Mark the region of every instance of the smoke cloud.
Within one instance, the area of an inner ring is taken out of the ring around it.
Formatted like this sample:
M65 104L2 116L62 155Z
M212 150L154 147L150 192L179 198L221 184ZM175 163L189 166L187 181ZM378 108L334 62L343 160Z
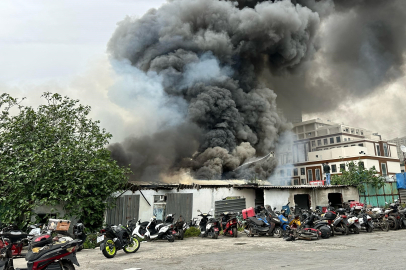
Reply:
M254 163L242 171L233 171L240 165L277 149L284 139L280 136L292 127L279 112L281 108L286 112L291 109L309 113L326 112L332 110L345 100L362 98L373 93L403 74L401 67L404 63L405 33L405 4L401 1L327 1L305 0L263 1L249 0L227 1L205 0L172 0L158 9L151 9L143 17L136 19L129 17L120 22L108 45L108 51L116 71L125 78L122 85L118 84L110 90L109 96L122 106L147 108L144 116L159 120L153 122L150 134L142 137L131 137L110 147L113 157L123 165L131 164L134 175L132 180L159 180L160 176L178 171L189 171L193 177L202 179L249 178L253 176L263 179L268 179L278 165L276 158L270 158L263 162Z

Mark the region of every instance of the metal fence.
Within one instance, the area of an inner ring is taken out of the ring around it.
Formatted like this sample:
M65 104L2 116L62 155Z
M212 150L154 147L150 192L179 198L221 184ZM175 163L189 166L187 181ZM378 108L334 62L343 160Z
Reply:
M116 199L116 204L114 208L107 210L106 223L110 225L116 225L120 224L124 225L128 222L126 221L134 218L138 220L139 212L139 207L140 195L126 195L120 197Z
M383 187L379 189L367 184L364 184L365 189L364 193L360 192L359 194L360 200L361 203L365 203L368 205L370 205L378 207L383 207L385 206L385 202L392 203L397 199L399 198L399 191L397 188L396 182L386 182Z

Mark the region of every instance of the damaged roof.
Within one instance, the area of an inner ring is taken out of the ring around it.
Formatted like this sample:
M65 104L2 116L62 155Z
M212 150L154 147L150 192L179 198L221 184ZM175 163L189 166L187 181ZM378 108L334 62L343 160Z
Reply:
M301 189L305 188L318 189L337 188L348 187L344 185L332 185L328 186L306 185L284 186L279 186L273 185L266 181L258 180L254 181L242 180L195 180L191 181L185 182L180 181L180 183L141 182L136 181L129 183L128 189L133 191L139 190L154 189L190 189L213 188L218 188L222 187L233 188L238 188L242 189L247 188L270 189Z

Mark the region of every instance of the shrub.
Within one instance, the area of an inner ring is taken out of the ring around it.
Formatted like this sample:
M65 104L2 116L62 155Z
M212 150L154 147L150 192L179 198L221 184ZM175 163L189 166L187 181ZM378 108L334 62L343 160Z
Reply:
M198 228L194 227L189 227L191 228L188 228L185 232L184 236L185 238L192 237L196 237L200 236L200 230Z

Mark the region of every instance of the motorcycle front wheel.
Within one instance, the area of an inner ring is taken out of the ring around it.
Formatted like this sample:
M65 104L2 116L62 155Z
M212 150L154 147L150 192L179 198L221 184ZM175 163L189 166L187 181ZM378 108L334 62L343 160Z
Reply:
M168 234L167 239L169 242L174 242L174 238L173 235L169 235Z
M281 227L277 227L277 229L276 227L273 233L273 236L276 238L281 238L283 234Z
M107 258L112 258L116 255L117 249L113 240L111 239L107 239L105 242L104 248L102 250L103 255Z
M381 229L384 231L388 232L389 230L389 225L388 221L384 220L386 221L382 221L381 225Z
M139 250L140 244L137 238L133 237L132 238L131 244L125 246L123 249L125 253L134 253Z
M65 261L62 263L63 269L64 270L75 270L75 269L74 265L70 262Z

